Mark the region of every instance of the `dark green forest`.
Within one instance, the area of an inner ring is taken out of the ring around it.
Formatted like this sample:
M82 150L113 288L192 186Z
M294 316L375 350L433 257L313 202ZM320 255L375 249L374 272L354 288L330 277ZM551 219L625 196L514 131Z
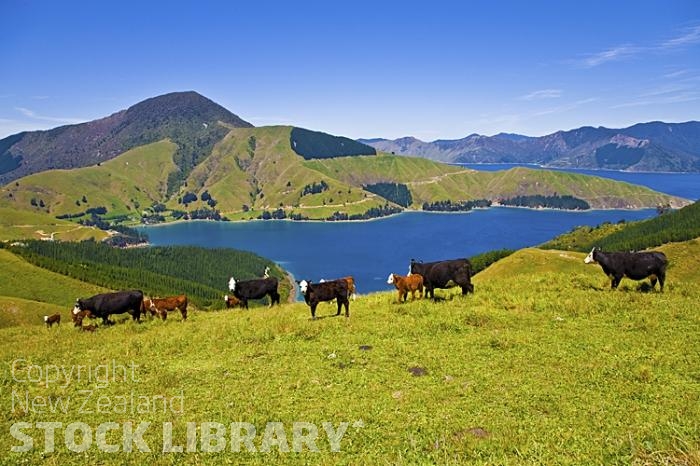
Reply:
M412 196L410 191L405 184L389 183L378 183L374 184L363 186L365 190L380 196L388 200L405 208L412 204Z
M200 309L219 309L224 307L223 296L228 292L227 285L229 278L248 279L262 276L266 267L270 267L271 275L280 279L280 293L285 300L289 293L289 286L285 278L285 272L273 262L249 252L223 248L211 249L187 246L148 247L142 248L120 249L93 241L66 242L30 241L6 248L35 265L79 280L116 290L125 289L141 289L146 295L160 297L186 293L191 302Z
M333 136L322 132L312 131L301 128L294 127L291 131L290 140L290 144L295 153L307 159L319 159L345 156L368 155L376 155L376 149L351 139L345 137Z
M555 194L551 196L537 195L533 195L517 196L512 198L500 200L500 204L508 206L513 206L535 208L549 208L571 210L586 210L590 209L590 205L584 200L568 195L560 196Z

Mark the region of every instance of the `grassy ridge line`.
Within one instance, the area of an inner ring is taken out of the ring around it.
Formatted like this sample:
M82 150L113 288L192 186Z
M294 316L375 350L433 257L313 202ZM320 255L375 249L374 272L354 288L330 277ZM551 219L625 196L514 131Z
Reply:
M695 464L700 460L700 353L690 350L699 348L700 322L694 301L699 285L674 279L666 293L638 293L624 281L615 293L604 288L600 267L583 265L583 254L522 250L503 260L501 266L513 265L516 275L487 270L475 277L476 293L465 298L449 292L447 301L394 304L395 292L366 295L351 304L351 319L327 318L335 309L322 305L317 322L310 322L308 307L301 303L250 312L196 313L185 326L175 321L119 325L91 336L67 328L0 329L3 387L33 396L79 396L79 390L96 388L87 380L75 381L60 389L13 381L8 368L18 356L37 364L97 364L113 360L120 364L138 363L138 382L111 383L97 393L110 398L126 394L184 396L184 411L179 414L153 409L141 414L79 413L77 407L49 416L30 410L12 409L10 396L0 397L0 409L10 414L0 422L7 433L12 422L85 422L94 427L103 422L150 421L154 426L143 436L153 453L101 453L94 447L83 455L68 451L58 435L55 453L42 455L41 448L25 454L7 453L8 461L118 464L131 461L159 464L238 461L255 464L335 463L628 464L633 462ZM336 454L321 434L317 443L321 453L268 453L229 452L201 454L162 454L161 422L173 422L175 441L183 445L187 422L252 422L259 432L253 443L259 449L266 422L282 422L290 445L292 422L348 422L362 420L363 428L349 427ZM7 435L0 437L0 450L7 452L18 441ZM407 368L419 366L428 372L422 377L413 377ZM119 445L119 430L108 441Z

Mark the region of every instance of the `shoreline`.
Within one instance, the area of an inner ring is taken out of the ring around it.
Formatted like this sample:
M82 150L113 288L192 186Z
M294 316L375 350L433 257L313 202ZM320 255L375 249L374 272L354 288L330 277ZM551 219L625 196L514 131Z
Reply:
M259 222L278 222L301 223L321 223L328 224L359 223L379 221L406 214L451 215L467 214L477 211L483 211L496 208L501 209L522 209L536 211L556 211L578 213L582 213L598 211L639 211L656 209L656 207L616 208L564 209L549 207L537 207L515 206L501 205L495 204L488 207L481 207L463 211L427 211L415 209L407 209L398 213L385 216L359 220L322 220L312 219L306 220L274 219L264 220L260 219L240 220L228 220L224 221L218 220L197 219L193 220L175 220L171 222L163 222L155 224L140 224L132 226L135 228L165 227L182 223L207 222L223 224L243 224ZM688 205L693 204L690 201Z

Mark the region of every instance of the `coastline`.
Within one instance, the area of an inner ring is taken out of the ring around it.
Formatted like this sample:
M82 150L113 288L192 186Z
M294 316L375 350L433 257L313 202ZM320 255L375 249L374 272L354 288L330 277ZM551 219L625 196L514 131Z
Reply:
M133 226L140 228L165 227L182 223L209 222L223 224L244 224L260 222L314 223L335 224L375 222L406 214L453 215L460 215L467 214L477 211L481 211L498 208L499 209L522 209L536 211L556 211L578 213L583 213L597 211L642 211L655 209L655 207L621 208L614 208L564 209L549 207L537 207L513 206L493 204L489 207L480 207L464 211L427 211L415 209L406 209L398 213L369 219L353 220L335 220L331 221L314 219L304 220L278 219L263 220L261 219L239 220L230 220L222 221L202 219L190 220L176 220L168 222L163 222L155 224L141 224ZM689 200L689 205L693 202Z

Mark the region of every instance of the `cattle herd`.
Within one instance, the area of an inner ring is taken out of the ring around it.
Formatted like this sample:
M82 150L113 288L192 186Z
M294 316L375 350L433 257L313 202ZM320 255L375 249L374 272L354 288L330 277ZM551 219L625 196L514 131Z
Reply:
M111 325L110 315L128 313L138 322L142 313L166 319L168 312L179 310L184 322L187 318L188 299L185 295L157 298L146 297L141 290L130 290L95 295L91 297L78 299L72 311L72 318L75 325L85 331L95 331L96 325L83 325L84 317L101 318L104 325ZM412 259L406 276L390 273L386 283L394 285L398 292L398 302L405 302L410 291L412 301L417 291L420 298L427 297L435 300L434 290L459 286L463 295L475 292L471 280L473 269L469 260L463 258L426 263ZM666 256L660 252L603 252L595 247L584 260L585 264L598 263L611 281L611 288L616 289L624 276L637 281L649 277L652 290L658 280L661 293L663 291L668 263ZM331 280L321 280L317 283L305 279L296 282L306 303L310 308L312 320L316 318L318 303L336 301L338 316L345 307L345 316L349 317L350 298L355 299L356 287L352 276ZM277 278L269 276L269 268L265 269L263 277L247 280L238 280L231 276L228 285L230 293L223 297L227 308L239 306L248 310L248 301L269 298L269 307L280 303ZM47 327L60 323L60 313L43 317Z

